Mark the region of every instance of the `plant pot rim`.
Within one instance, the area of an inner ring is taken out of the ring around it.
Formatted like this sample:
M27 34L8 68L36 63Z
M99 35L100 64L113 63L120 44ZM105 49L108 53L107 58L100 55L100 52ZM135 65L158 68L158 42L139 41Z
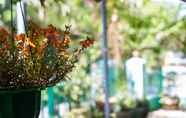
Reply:
M35 87L31 88L0 88L0 94L3 93L13 93L26 92L39 91L43 90L46 88L37 87L33 88Z

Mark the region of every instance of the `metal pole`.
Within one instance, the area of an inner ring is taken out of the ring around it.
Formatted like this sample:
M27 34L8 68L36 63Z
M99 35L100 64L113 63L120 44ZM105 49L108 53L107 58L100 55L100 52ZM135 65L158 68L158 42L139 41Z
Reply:
M102 55L104 62L104 84L105 100L105 104L104 108L105 114L104 113L105 117L105 118L109 118L110 116L109 100L109 88L108 73L108 51L107 36L107 21L106 6L106 0L102 0L101 3L101 8L102 24Z

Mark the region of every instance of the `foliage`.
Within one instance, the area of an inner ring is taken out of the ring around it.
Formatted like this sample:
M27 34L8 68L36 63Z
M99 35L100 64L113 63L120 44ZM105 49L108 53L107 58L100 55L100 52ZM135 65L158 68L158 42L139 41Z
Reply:
M71 34L70 30L70 26L66 26L66 29L63 31L58 29L52 25L50 25L46 28L42 28L30 21L28 27L26 34L21 34L12 36L5 28L1 27L0 32L1 37L0 40L0 56L1 54L0 61L0 69L1 87L6 88L16 88L25 87L23 88L32 87L44 87L53 85L58 82L65 79L68 73L72 71L74 65L78 60L80 53L85 49L92 45L94 41L87 37L86 41L80 41L79 48L74 48L71 42L70 36Z
M111 16L115 13L118 18L118 20L116 21L118 25L118 29L112 29L117 31L121 37L120 42L121 42L119 46L121 49L123 59L126 59L130 57L133 49L139 49L141 52L143 57L148 60L148 66L152 66L156 64L160 61L156 59L158 58L162 58L162 56L166 50L177 50L185 52L185 45L184 47L185 41L185 20L183 19L179 19L178 17L179 7L172 7L171 10L169 6L167 8L165 4L157 3L150 1L145 0L147 1L140 0L135 2L137 4L139 1L140 5L141 6L132 5L129 0L124 1L120 0L122 1L108 1L108 10L109 16ZM114 41L117 38L113 38ZM140 1L144 1L142 2L140 4ZM109 23L111 22L109 19Z
M70 78L72 79L68 81L68 80L64 82L63 83L64 86L60 86L59 84L59 86L55 88L55 93L59 96L63 96L61 97L65 96L65 99L66 97L68 101L67 101L70 105L71 108L77 108L82 107L83 103L89 100L91 95L91 88L92 82L88 76L86 76L86 72L81 69L80 68L82 67L77 67L78 69L72 73Z
M116 101L115 99L116 103L114 105L114 111L119 112L120 111L129 110L137 107L137 101L131 96L133 95L122 93L124 92L118 92L116 96L115 97Z

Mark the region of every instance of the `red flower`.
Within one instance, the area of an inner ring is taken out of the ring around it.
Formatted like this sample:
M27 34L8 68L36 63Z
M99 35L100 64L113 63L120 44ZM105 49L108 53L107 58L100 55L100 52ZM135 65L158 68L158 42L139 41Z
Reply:
M3 48L5 49L9 49L10 48L10 44L9 46L8 42L4 42L6 43L3 43Z
M6 41L9 35L8 31L4 28L1 28L0 26L0 42L2 43Z

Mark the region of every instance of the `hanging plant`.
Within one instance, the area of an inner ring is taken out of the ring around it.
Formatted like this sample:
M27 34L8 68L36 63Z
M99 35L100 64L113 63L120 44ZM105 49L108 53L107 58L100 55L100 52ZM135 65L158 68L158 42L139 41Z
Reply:
M77 47L78 48L74 48L71 42L72 41L70 37L71 33L70 30L70 26L66 26L64 31L58 29L52 25L50 25L44 28L40 27L36 24L30 21L28 22L27 33L17 35L14 33L13 37L8 30L3 27L0 27L0 85L0 89L9 89L32 88L43 88L54 85L59 82L66 79L68 73L75 67L75 63L77 62L80 55L84 50L92 45L95 41L87 37L85 41L80 41Z

